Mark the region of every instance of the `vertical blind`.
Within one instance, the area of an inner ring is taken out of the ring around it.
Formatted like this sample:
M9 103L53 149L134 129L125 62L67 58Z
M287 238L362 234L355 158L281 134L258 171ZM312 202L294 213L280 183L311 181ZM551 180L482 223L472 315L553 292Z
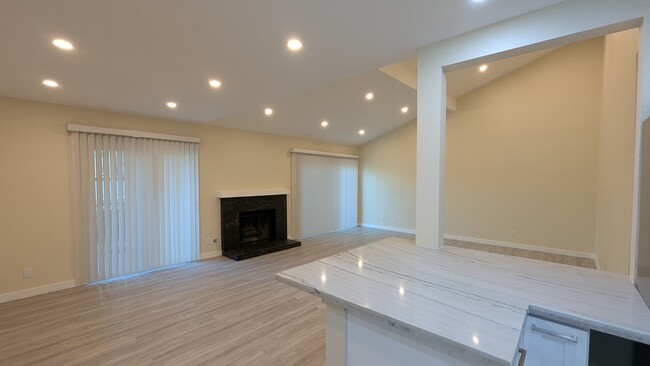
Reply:
M75 193L75 239L78 248L81 279L83 283L97 281L198 259L199 249L198 204L198 147L197 143L80 132L72 132L71 143L72 180Z
M292 152L293 229L294 235L298 238L305 238L358 226L357 212L358 206L358 160L354 158L347 158L332 156Z

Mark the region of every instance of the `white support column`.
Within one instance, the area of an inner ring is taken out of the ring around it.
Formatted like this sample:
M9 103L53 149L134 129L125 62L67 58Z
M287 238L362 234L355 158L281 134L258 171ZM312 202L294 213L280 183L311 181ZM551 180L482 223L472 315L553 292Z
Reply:
M416 205L416 246L435 249L443 247L444 177L446 110L446 81L441 65L437 64L434 57L425 49L421 49L418 55L418 83L417 154Z
M648 180L650 176L650 165L644 161L643 156L647 156L650 149L648 138L649 133L643 130L650 128L650 104L650 27L647 17L640 28L639 39L637 88L637 113L636 132L634 194L630 260L630 280L639 286L650 288L650 281L645 274L642 279L638 279L639 246L646 248L650 245L646 243L650 240L650 229L642 224L650 217L650 205L648 205L650 193Z
M344 366L346 363L346 353L347 313L345 308L333 304L327 303L326 306L326 366Z

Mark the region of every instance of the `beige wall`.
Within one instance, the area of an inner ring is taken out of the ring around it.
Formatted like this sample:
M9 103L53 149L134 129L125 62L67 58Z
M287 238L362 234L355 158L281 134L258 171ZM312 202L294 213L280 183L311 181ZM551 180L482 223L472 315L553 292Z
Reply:
M595 219L598 137L597 131L601 100L603 39L599 38L563 47L487 85L459 98L457 112L448 115L447 129L445 233L456 235L590 253L594 252Z
M360 172L360 223L410 230L415 229L415 207L416 149L415 139L417 126L414 120L362 146L360 150L359 168Z
M604 56L602 116L599 127L599 135L596 237L595 251L601 268L610 271L625 274L629 274L631 236L634 168L634 152L636 121L636 83L637 55L639 36L638 28L605 36Z
M458 112L447 114L445 205L445 234L544 247L594 254L596 211L596 193L598 137L602 83L603 40L600 38L564 47L516 71L458 99ZM363 223L414 229L414 225L396 225L388 221L390 211L405 212L408 218L415 214L415 168L410 165L415 159L416 123L412 122L361 147L361 169L363 198ZM399 180L391 175L398 173L404 176ZM516 237L510 236L510 231L516 231ZM392 194L378 196L376 192ZM378 221L383 214L385 222Z
M201 254L220 250L220 244L212 244L212 238L220 238L219 211L216 195L217 191L290 188L290 158L288 152L291 147L357 154L359 148L299 139L168 120L23 101L0 97L0 169L3 173L0 187L0 294L73 280L75 276L72 236L66 124L70 123L149 131L200 137L200 210ZM22 279L23 267L33 267L33 279Z

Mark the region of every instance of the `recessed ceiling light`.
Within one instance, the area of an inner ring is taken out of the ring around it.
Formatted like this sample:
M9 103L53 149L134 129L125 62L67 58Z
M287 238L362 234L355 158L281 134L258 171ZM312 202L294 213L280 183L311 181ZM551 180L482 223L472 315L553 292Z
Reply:
M273 114L273 110L270 108L266 108L264 111L265 115L269 116Z
M322 121L321 124L322 127L327 127L328 125L328 121Z
M302 42L298 39L297 39L293 38L295 39L291 39L287 42L287 46L289 50L293 51L297 51L301 50L303 46Z
M371 92L370 92L366 94L365 98L368 100L372 100L374 98L374 94Z
M209 85L213 88L219 88L221 85L221 81L214 79L210 80L209 81Z
M172 101L170 101L166 103L167 107L171 108L169 109L173 109L177 108L177 103Z
M59 85L57 81L47 79L42 81L43 85L50 87L59 87Z
M52 44L59 48L66 50L70 50L74 49L74 47L72 43L66 40L62 39L54 39L52 42Z
M401 112L403 113L407 113L409 108L406 106L405 106L401 108Z
M488 68L488 65L487 64L483 64L485 65L481 65L479 68L480 73L481 72L485 72Z
M364 135L365 134L365 130L361 129L363 130L360 130L358 131L359 135Z

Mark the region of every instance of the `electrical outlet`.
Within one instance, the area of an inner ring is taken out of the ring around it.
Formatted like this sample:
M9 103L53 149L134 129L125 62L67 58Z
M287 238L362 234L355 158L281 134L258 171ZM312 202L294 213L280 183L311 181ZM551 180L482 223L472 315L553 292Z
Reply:
M513 230L514 231L510 231L510 237L515 237L517 236L517 232Z
M32 268L30 267L28 267L23 269L23 277L26 278L31 278L32 276Z
M381 216L381 221L384 222L385 221L385 217L383 216Z
M398 222L396 217L394 217L393 220L394 223L397 223Z

